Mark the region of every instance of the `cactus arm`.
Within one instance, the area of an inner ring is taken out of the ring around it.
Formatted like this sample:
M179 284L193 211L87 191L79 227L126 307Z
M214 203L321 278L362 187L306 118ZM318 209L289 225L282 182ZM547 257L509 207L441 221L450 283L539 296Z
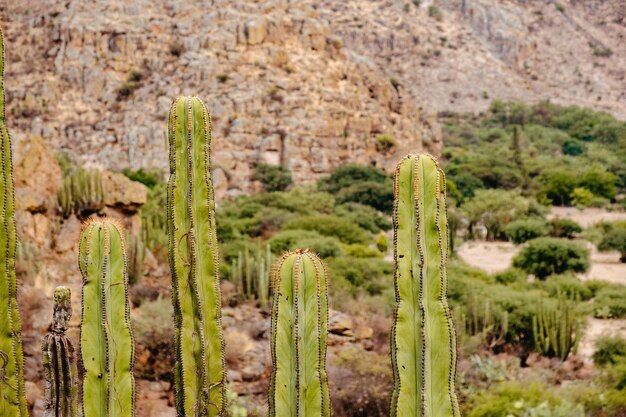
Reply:
M105 272L105 324L108 342L108 361L109 405L108 403L109 417L123 417L134 416L134 395L135 391L134 380L132 373L134 358L134 343L132 331L130 325L130 308L128 300L128 281L126 259L126 249L123 233L114 222L105 227L105 238L108 242L109 253L107 257L107 266Z
M91 224L86 226L80 241L79 252L79 265L83 276L81 329L80 342L84 369L83 384L83 416L88 417L106 417L108 393L107 382L107 344L103 322L104 313L102 307L102 301L104 296L100 278L100 274L104 266L104 231L101 225Z
M408 417L416 416L457 417L459 412L455 389L456 357L456 337L449 308L447 304L447 280L445 267L448 254L448 236L445 201L445 177L432 157L425 155L414 156L410 155L401 161L396 170L395 185L394 227L396 270L395 274L396 306L392 336L392 357L394 381L391 416Z

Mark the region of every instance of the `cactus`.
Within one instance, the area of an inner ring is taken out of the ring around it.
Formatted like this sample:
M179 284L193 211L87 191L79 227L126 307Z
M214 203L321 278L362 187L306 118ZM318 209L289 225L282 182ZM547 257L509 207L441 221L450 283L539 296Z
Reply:
M447 281L446 268L449 246L445 191L445 176L434 158L428 155L407 155L396 167L394 187L394 241L396 306L391 341L391 349L394 383L390 416L395 417L458 417L460 413L455 389L456 369L456 334L447 300Z
M242 251L239 252L236 258L232 260L229 277L229 281L233 283L236 287L238 292L244 300L248 300L257 299L262 310L266 308L269 302L269 268L272 263L272 256L269 245L266 245L264 251L256 250L252 255L247 247Z
M134 341L130 321L130 306L128 296L128 284L126 246L123 227L115 220L108 218L90 218L85 224L80 238L79 253L79 267L83 278L80 346L84 370L83 377L82 409L84 417L134 417L135 383L132 371L134 364Z
M505 343L508 330L508 313L502 310L495 305L491 299L479 297L477 294L470 290L466 297L467 301L464 307L461 311L459 324L462 325L461 332L469 336L481 335L488 348L493 349Z
M78 413L77 395L78 389L77 370L74 346L69 338L65 333L72 315L71 298L70 289L65 287L57 287L54 294L53 321L50 329L43 339L42 350L45 375L45 403L43 417L76 417Z
M141 235L133 235L129 233L126 238L128 257L128 268L129 284L136 284L143 275L143 263L145 255L145 247Z
M272 273L272 285L274 293L271 320L271 350L273 366L269 386L269 417L289 417L304 416L327 417L331 415L330 397L326 371L327 331L328 323L328 277L323 264L317 256L307 250L297 250L284 255L275 262Z
M0 90L0 151L2 158L2 171L0 175L0 190L2 194L2 219L0 227L0 244L2 248L0 252L0 261L5 265L1 268L0 287L0 416L5 417L27 417L27 410L23 374L23 354L21 338L21 328L16 296L17 286L15 270L16 242L16 229L14 215L14 192L11 141L5 122L5 103L3 83L4 55L4 47L2 31L0 29Z
M213 187L210 176L210 117L202 101L197 98L181 97L173 103L169 118L170 174L167 203L168 209L169 259L172 276L172 298L174 310L176 364L174 372L178 416L195 417L223 416L226 411L225 402L225 371L223 339L221 321L221 298Z
M96 170L88 170L80 168L64 178L64 182L57 195L57 201L59 210L63 216L67 218L72 214L77 214L83 216L100 211L104 206L104 194L105 196L103 181L100 172Z
M533 327L533 336L535 345L537 349L542 355L550 357L557 357L564 361L566 360L570 353L576 353L582 332L581 326L581 322L575 310L575 305L571 302L560 296L557 305L547 305L542 300L532 321Z

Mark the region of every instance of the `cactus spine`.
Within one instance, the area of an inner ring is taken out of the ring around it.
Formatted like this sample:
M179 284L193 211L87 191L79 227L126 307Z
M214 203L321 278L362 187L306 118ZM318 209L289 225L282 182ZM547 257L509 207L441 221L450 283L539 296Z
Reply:
M445 175L431 155L407 155L396 167L394 187L394 239L396 307L392 332L391 349L394 383L390 416L395 417L459 417L460 413L455 389L456 369L456 335L447 301L447 284L446 267L449 245L445 192Z
M575 307L570 301L560 297L556 306L547 305L542 301L539 306L537 313L533 318L532 322L533 326L533 335L536 348L542 355L550 357L557 357L564 361L566 360L570 353L576 353L582 332L580 320L576 314Z
M43 339L42 350L45 375L45 398L44 417L76 417L78 412L77 395L78 389L77 370L74 346L69 338L65 333L72 315L71 298L70 289L65 287L57 287L54 294L53 321L50 329Z
M14 195L11 140L5 122L5 102L3 82L4 74L4 47L2 31L0 30L0 131L1 138L0 151L2 159L2 171L0 175L0 188L2 195L2 220L0 226L0 262L5 265L1 268L0 277L0 415L4 417L27 416L27 409L23 373L23 354L21 338L21 327L16 297L17 284L15 270L16 242L16 230L14 216Z
M126 246L123 227L115 220L108 218L90 218L85 224L80 238L79 255L79 267L83 278L80 346L84 368L82 406L84 417L134 417L135 383L132 371L134 364L134 342L130 322L130 307L128 297L128 284Z
M176 364L174 371L177 413L182 417L204 417L223 416L225 412L225 374L224 351L221 321L221 301L213 186L210 175L210 151L211 133L210 116L201 100L194 97L180 97L173 103L169 118L170 176L168 184L168 212L169 258L172 275L172 296L175 319L175 342Z
M318 257L307 250L298 250L284 255L275 262L272 274L272 282L273 288L271 348L273 367L270 378L269 395L269 403L270 417L327 417L331 415L330 398L326 370L326 362L328 315L328 278L323 264Z

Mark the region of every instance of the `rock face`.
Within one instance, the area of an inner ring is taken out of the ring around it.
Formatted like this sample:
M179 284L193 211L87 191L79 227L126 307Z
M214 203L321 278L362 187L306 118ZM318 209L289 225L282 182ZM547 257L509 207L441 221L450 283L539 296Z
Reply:
M28 134L42 135L51 148L63 150L80 164L115 170L127 167L168 167L166 121L172 99L181 94L195 94L203 99L212 115L214 144L212 159L217 197L249 190L251 167L258 162L287 165L297 182L309 183L345 162L371 163L388 170L403 153L422 149L427 141L431 152L437 153L441 130L404 90L392 81L373 61L344 49L342 39L333 35L332 20L321 16L312 3L281 0L232 2L223 0L193 2L97 0L87 3L83 1L22 0L6 6L6 88L13 134L17 141ZM392 134L399 144L388 153L376 151L376 135Z

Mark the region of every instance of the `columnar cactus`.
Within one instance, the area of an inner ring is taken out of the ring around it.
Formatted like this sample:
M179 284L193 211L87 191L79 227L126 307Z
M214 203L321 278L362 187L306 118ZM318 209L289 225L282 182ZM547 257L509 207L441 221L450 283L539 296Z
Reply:
M108 218L91 218L86 222L80 238L79 255L79 267L83 278L80 346L84 371L82 401L83 417L134 417L135 383L132 371L134 364L134 341L130 321L126 248L123 226L115 220Z
M221 300L213 187L210 175L210 117L202 101L194 97L181 97L174 101L169 117L170 177L168 184L168 215L169 259L172 276L172 298L174 310L176 363L174 373L177 412L180 417L204 417L223 416L225 412L225 375L224 350L221 320Z
M547 305L542 301L539 306L536 313L532 320L534 342L537 349L541 354L550 357L557 357L564 361L566 360L570 353L576 353L581 336L581 321L576 311L574 303L560 296L557 305Z
M0 29L0 90L0 152L2 160L2 169L0 175L0 189L2 205L2 215L0 223L0 262L3 266L0 270L0 415L4 417L27 417L27 410L23 374L23 354L21 338L21 327L16 297L17 285L15 271L16 239L16 230L14 216L14 195L11 140L5 122L5 101L3 84L4 54L3 36Z
M394 384L390 416L395 417L456 417L460 416L455 387L456 363L456 334L447 300L447 285L446 266L449 242L445 194L445 176L434 158L428 155L407 155L398 165L395 174L394 192L395 198L393 219L394 229L395 283L396 305L391 344Z
M275 262L272 274L273 297L271 322L271 348L273 367L270 379L269 394L269 403L270 417L289 417L304 416L327 417L331 415L330 397L326 371L327 332L328 322L328 277L323 264L317 256L307 250L298 250L284 255Z
M44 417L76 417L78 413L77 396L78 384L77 370L74 346L69 338L65 333L72 315L71 298L70 289L65 287L57 287L54 296L53 321L50 329L43 339L42 350L45 375L45 398Z

